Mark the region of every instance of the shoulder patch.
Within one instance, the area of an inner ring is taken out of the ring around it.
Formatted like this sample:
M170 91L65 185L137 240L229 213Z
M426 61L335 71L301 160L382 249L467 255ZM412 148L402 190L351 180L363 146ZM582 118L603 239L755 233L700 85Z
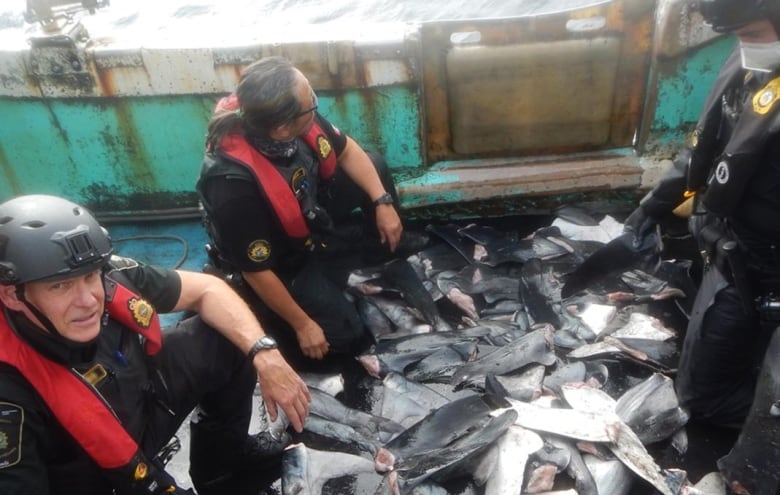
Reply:
M24 418L24 411L21 406L7 402L0 402L0 469L10 467L18 463L21 459L21 451L22 429Z
M266 260L270 257L271 249L270 244L264 240L259 239L252 242L249 246L247 251L247 255L250 260L257 262L262 262Z
M321 158L326 158L331 153L332 149L330 142L323 136L321 135L317 137L317 142Z
M752 102L754 112L763 115L769 112L780 97L780 77L779 77L772 80L768 83L754 95Z
M133 320L140 326L145 329L148 329L155 312L153 306L147 301L145 299L132 297L128 300L127 305L132 314Z

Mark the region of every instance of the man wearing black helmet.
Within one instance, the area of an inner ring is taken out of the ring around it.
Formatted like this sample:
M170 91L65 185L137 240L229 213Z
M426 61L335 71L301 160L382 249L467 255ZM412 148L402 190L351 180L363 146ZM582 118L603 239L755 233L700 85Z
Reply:
M718 463L731 488L738 493L774 494L779 481L776 467L780 461L780 438L773 432L747 440L746 433L771 414L766 403L780 399L776 363L780 363L777 327L780 323L780 145L780 2L776 0L699 0L698 11L715 32L733 33L740 41L716 80L689 143L674 161L674 166L626 220L626 228L640 239L652 230L658 219L692 196L694 206L690 226L705 260L701 286L690 317L675 384L682 403L691 410L692 418L722 426L742 428L742 436L731 454ZM762 385L753 398L760 369ZM772 469L757 469L768 462ZM759 451L760 460L749 457ZM758 449L755 441L765 443Z
M156 456L192 411L190 472L195 488L202 494L256 494L261 487L257 472L280 453L284 445L270 443L268 434L248 435L253 390L257 379L272 418L281 407L299 432L307 415L310 396L304 383L280 355L244 302L223 281L205 274L161 269L112 255L111 239L87 210L58 196L30 195L0 203L0 494L139 494L192 493L179 487ZM161 333L157 313L185 310L198 313Z

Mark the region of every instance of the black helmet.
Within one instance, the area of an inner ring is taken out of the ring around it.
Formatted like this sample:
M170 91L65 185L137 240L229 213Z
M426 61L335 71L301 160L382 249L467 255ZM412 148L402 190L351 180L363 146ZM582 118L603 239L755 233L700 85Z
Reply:
M102 267L108 262L112 249L110 238L89 211L79 205L58 197L45 195L28 195L18 197L0 204L0 284L15 285L33 281L61 279L85 274Z
M698 0L697 5L700 12L706 23L710 25L714 31L722 33L734 31L752 22L764 19L774 22L780 19L780 0Z

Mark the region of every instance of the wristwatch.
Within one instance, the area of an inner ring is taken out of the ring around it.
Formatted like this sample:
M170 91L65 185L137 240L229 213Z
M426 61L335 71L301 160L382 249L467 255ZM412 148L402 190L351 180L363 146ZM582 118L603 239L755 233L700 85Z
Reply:
M267 335L262 336L253 345L249 351L247 355L247 359L251 362L254 358L257 353L263 350L277 349L278 345L275 339Z
M390 205L394 204L394 199L390 194L386 192L373 202L374 205L377 206L381 205L390 204Z

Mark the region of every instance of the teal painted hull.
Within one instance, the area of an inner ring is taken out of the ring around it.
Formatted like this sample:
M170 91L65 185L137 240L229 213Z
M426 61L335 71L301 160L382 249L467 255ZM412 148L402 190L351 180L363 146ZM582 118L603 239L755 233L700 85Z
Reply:
M26 193L58 194L87 205L104 217L148 215L159 218L197 217L195 186L200 169L207 123L216 100L232 90L243 65L270 53L288 56L307 74L320 97L320 111L365 148L384 154L397 180L402 205L412 216L427 217L503 215L547 210L565 202L602 198L631 202L639 197L686 139L719 66L733 46L733 39L702 37L691 26L674 24L685 3L680 0L615 0L576 12L529 18L439 22L403 29L381 41L331 40L265 44L253 42L234 47L184 48L50 43L47 37L35 38L30 48L0 52L0 130L0 200ZM606 24L602 31L572 31L571 24L586 18Z

